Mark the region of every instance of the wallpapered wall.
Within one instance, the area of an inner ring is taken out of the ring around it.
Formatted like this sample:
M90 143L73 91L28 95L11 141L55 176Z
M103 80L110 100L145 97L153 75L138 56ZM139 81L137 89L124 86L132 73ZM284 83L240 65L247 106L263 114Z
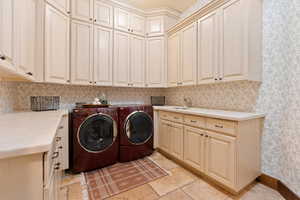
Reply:
M263 172L281 180L290 188L300 196L300 92L300 0L263 0L263 81L261 85L256 83L247 82L231 83L173 89L168 89L164 92L167 97L167 103L181 105L183 100L183 96L187 96L192 97L194 106L234 110L264 112L267 114L263 133L262 150L262 168ZM199 0L195 5L182 14L182 17L187 16L211 0Z
M162 89L152 89L124 88L101 87L85 86L74 86L54 84L32 83L0 83L0 112L8 112L14 110L30 110L30 96L61 96L61 103L60 107L64 109L72 109L76 102L92 102L95 97L100 97L103 92L106 95L110 103L115 104L132 104L141 103L150 104L150 96L161 95Z
M149 103L151 95L166 95L168 104L182 105L183 97L187 96L192 98L194 106L212 108L245 111L265 112L267 115L264 128L262 142L262 168L263 172L284 181L283 182L300 196L300 109L299 105L300 99L300 23L299 15L300 11L300 0L263 0L264 11L263 36L263 55L264 57L263 80L262 84L251 82L237 82L221 84L167 89L141 89L119 88L57 85L53 84L23 83L12 83L0 82L0 112L8 112L14 109L29 109L29 96L36 95L57 95L61 96L62 108L71 108L75 102L82 101L92 101L95 96L99 96L103 90L113 103ZM190 8L187 12L183 13L182 17L187 16L211 0L198 0L194 7Z

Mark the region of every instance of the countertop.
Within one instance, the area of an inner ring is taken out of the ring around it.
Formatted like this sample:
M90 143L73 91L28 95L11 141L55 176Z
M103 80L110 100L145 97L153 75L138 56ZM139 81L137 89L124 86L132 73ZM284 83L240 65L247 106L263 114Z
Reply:
M68 114L68 110L59 110L57 111L31 112L19 112L3 114L0 115L0 159L27 155L46 152L50 150L51 144L53 140L62 117L63 116Z
M174 112L178 113L196 115L206 117L216 118L220 119L236 121L243 121L253 119L266 117L264 113L254 113L240 112L230 111L218 110L210 109L196 108L190 107L186 109L183 109L183 107L177 106L154 106L154 110L158 110Z

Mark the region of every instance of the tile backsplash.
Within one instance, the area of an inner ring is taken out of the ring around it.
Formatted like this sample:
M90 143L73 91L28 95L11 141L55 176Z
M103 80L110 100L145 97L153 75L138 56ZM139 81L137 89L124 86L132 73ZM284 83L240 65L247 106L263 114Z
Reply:
M74 86L55 84L34 83L20 82L12 83L4 82L0 82L0 112L9 112L15 110L30 110L30 96L60 96L60 108L67 109L72 109L75 105L76 102L85 102L89 103L93 101L95 97L100 97L103 92L111 104L150 104L150 97L153 96L161 95L162 91L161 89L153 89L125 88L104 87L84 86Z

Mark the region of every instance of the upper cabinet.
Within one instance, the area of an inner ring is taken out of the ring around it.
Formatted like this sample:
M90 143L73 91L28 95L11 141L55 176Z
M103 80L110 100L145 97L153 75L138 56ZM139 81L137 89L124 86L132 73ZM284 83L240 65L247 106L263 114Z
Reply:
M72 9L71 14L72 18L80 20L88 21L93 22L94 10L93 11L94 6L93 5L94 1L92 0L72 0Z
M72 34L71 35L71 83L76 84L93 84L93 44L94 46L93 37L93 27L91 24L83 22L72 20L71 30Z
M165 38L163 37L152 37L147 39L146 50L146 81L147 87L166 87L165 82L166 78L165 77Z
M94 7L94 18L95 24L100 25L111 28L113 28L113 8L112 6L102 2L103 1L97 0L95 0Z
M150 37L155 36L159 36L164 35L164 17L162 16L156 16L154 17L148 17L147 19L146 32L147 30L146 35Z
M143 36L145 33L145 18L141 16L131 13L123 9L119 8L115 8L115 12L114 14L115 19L115 23L114 27L119 30Z
M69 32L70 25L70 21L69 17L65 15L51 6L46 4L45 15L45 47L44 45L45 52L45 82L64 83L70 83L69 76L69 70L70 66L69 64L70 56L69 58L70 50L70 30Z
M114 50L114 85L117 86L142 87L146 86L145 85L145 38L121 32L115 32Z
M17 70L21 73L25 75L34 80L35 74L36 52L37 37L36 26L36 19L37 0L21 0L16 4L18 13L18 23L17 32L19 33L18 42L18 55ZM23 11L26 10L26 12Z
M191 85L196 84L197 72L197 27L196 23L194 23L184 28L178 32L169 37L168 42L168 85L172 87L173 86L178 86Z
M70 13L70 0L46 0L48 4L49 3L50 4L65 14L69 15ZM76 0L72 0L72 2L73 4L73 1L77 1ZM80 0L83 1L85 0Z
M17 36L15 31L13 30L17 27L16 24L17 23L16 16L16 10L15 8L16 0L1 0L0 3L0 28L1 26L0 33L0 66L1 66L9 70L16 70L16 52Z

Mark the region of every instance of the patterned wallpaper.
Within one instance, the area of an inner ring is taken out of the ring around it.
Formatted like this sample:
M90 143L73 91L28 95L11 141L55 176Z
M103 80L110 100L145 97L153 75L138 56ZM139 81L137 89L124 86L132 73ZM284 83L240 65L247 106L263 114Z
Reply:
M162 89L152 89L124 88L103 87L85 86L74 86L55 84L31 83L0 83L0 112L8 112L14 110L30 110L30 96L61 96L61 103L60 107L66 109L72 109L75 105L76 102L92 102L95 97L100 97L103 92L106 96L110 103L115 104L150 104L150 96L161 95ZM5 105L5 110L3 105Z
M281 180L290 188L300 196L300 99L300 12L300 0L263 0L263 80L262 84L247 82L237 82L221 84L178 88L166 89L167 103L170 104L182 105L184 96L192 97L193 106L212 108L245 111L265 112L267 115L264 128L262 142L262 171ZM198 0L198 2L186 12L182 14L182 19L202 6L211 0Z
M250 111L265 112L267 115L264 128L262 142L262 172L283 180L283 182L300 196L300 109L299 105L300 99L300 18L300 0L263 0L264 7L263 40L263 55L264 57L263 80L262 84L253 82L236 82L221 84L165 89L143 89L121 88L78 86L71 86L51 84L27 83L12 83L0 82L0 112L8 112L14 109L29 109L29 96L34 95L57 95L61 96L62 108L71 108L75 102L82 101L92 101L95 96L99 96L104 91L112 103L149 103L151 95L159 95L164 94L167 98L167 104L182 105L184 96L192 97L193 105L199 107L244 111ZM210 0L199 0L196 4L181 16L184 17L202 6Z

